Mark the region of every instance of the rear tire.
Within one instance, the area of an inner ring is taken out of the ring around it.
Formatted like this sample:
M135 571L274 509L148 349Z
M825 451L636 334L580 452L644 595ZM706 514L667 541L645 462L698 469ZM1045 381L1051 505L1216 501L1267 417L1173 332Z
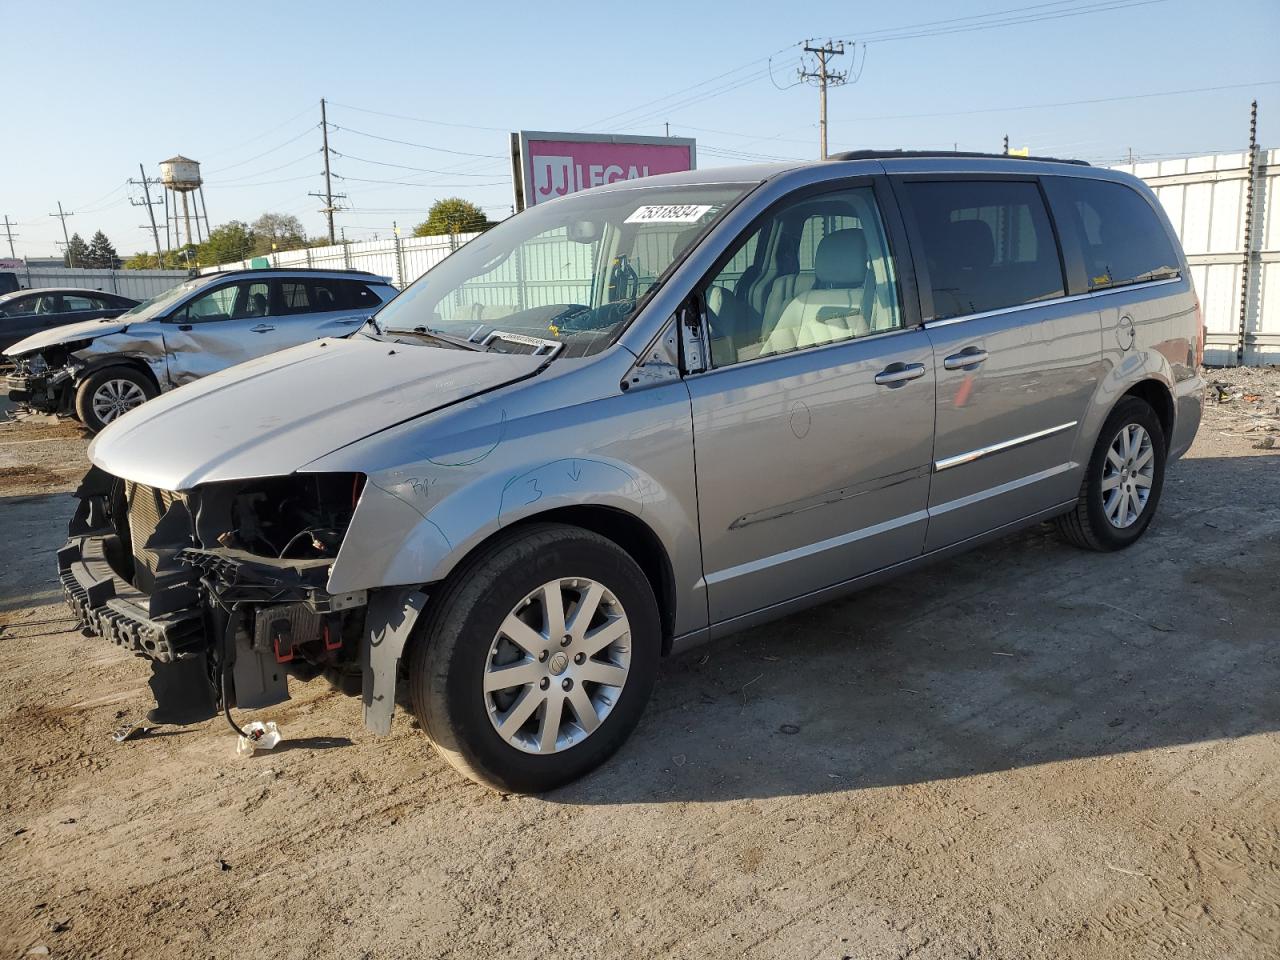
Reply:
M96 433L123 414L158 395L158 391L154 383L141 371L125 366L113 366L94 372L79 385L75 397L76 416L91 432Z
M460 772L479 783L504 792L543 792L573 781L611 757L637 725L656 679L661 649L660 617L652 588L636 562L613 542L583 529L559 524L538 524L522 528L482 551L457 570L431 600L432 616L421 626L408 659L408 678L414 712L436 749Z
M1156 413L1144 400L1127 396L1118 403L1103 425L1091 456L1075 508L1054 520L1058 534L1073 546L1098 551L1114 551L1127 548L1141 538L1153 519L1162 490L1167 454L1164 432Z

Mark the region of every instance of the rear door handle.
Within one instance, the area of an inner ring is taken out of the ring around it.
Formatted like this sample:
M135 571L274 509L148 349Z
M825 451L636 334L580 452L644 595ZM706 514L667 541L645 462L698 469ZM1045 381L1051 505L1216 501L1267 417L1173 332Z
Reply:
M365 322L366 318L362 317L344 317L336 320L334 322L341 325L351 325Z
M909 381L914 380L925 375L926 369L923 364L915 363L911 364L896 362L891 364L875 376L874 381L877 385L893 387L902 385Z
M989 355L987 351L979 347L969 346L960 351L945 358L943 362L944 370L966 370L975 368L986 360Z
M250 328L251 332L260 333L269 332L275 330L275 326L263 323L261 323Z

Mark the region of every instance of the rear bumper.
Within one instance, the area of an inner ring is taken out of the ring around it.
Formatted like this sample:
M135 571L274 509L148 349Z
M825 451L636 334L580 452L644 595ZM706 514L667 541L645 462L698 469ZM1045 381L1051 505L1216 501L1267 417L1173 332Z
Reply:
M1202 419L1206 380L1198 375L1176 383L1174 391L1175 413L1173 434L1168 443L1168 459L1173 460L1184 455L1193 443Z

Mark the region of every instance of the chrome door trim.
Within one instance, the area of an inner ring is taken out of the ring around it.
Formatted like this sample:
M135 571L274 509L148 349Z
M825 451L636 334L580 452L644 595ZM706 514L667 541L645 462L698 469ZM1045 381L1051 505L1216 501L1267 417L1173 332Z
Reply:
M1079 464L1074 461L1068 461L1030 475L1024 476L961 498L943 503L929 508L928 513L930 517L940 516L949 512L967 507L985 500L1004 495L1018 489L1050 479L1063 473L1077 468Z
M1074 420L1069 422L966 452L935 461L934 472L940 472L949 468L971 462L987 456L1071 429L1079 423Z
M709 586L827 551L888 532L902 526L926 520L928 516L928 509L923 509L847 533L724 569L705 576L700 585Z
M974 320L1014 313L1020 311L1081 301L1131 290L1139 290L1184 281L1184 276L1173 277L1133 284L1126 284L1081 294L1065 296L1031 302L993 310L939 319L928 320L923 323L926 330Z

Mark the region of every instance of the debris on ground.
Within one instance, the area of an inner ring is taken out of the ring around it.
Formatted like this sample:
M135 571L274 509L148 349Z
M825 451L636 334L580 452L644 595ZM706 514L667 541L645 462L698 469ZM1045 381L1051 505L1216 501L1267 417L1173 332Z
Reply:
M273 749L282 739L276 723L272 721L263 722L259 721L254 721L243 727L245 735L238 737L236 751L239 756L245 757L253 755L257 751L264 751Z

